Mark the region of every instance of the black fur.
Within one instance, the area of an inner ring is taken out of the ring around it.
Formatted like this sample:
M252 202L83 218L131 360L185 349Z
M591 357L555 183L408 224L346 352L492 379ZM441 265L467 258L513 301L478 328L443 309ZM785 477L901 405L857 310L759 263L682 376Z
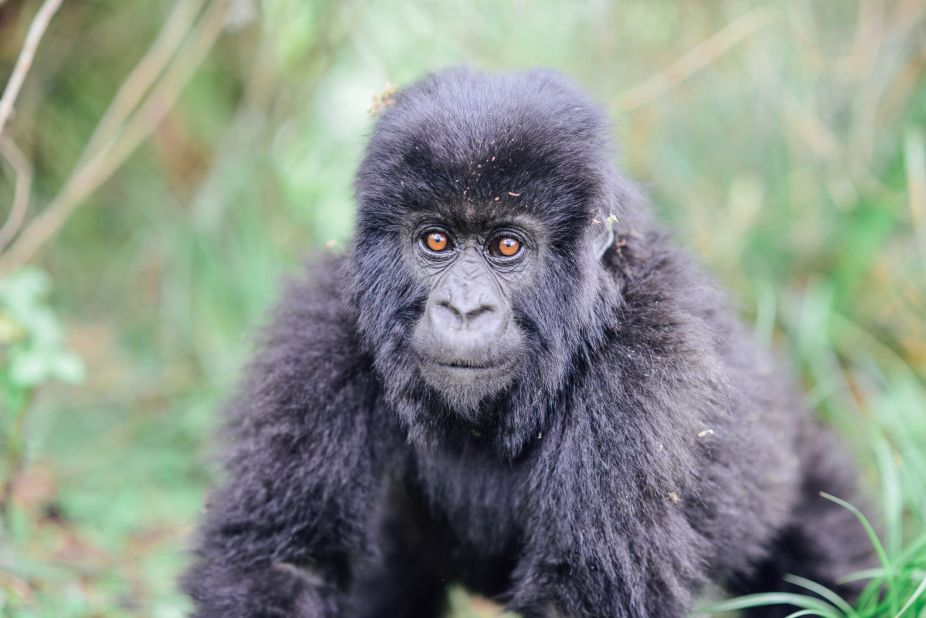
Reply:
M199 618L356 616L393 618L439 616L448 583L458 581L526 616L679 618L708 581L738 592L784 589L782 576L791 572L833 587L837 576L868 565L869 553L862 531L849 513L819 497L821 489L854 501L853 476L828 434L811 418L792 383L728 311L720 294L648 219L638 193L616 171L604 114L569 82L549 72L496 75L454 69L427 78L401 92L379 122L357 177L358 223L351 256L321 260L281 300L231 411L228 481L213 495L199 537L196 561L183 580ZM516 380L465 415L422 382L406 342L423 307L425 292L406 266L404 225L416 212L435 209L451 220L520 212L544 223L543 262L529 291L514 299L514 312L529 346ZM582 244L608 214L616 215L616 242L603 258L590 260ZM755 615L783 615L781 608Z

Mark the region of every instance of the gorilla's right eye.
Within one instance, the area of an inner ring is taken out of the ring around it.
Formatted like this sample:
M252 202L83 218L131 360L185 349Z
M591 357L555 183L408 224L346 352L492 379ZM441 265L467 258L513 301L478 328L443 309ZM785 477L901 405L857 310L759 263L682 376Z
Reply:
M452 248L452 244L447 234L439 230L432 230L425 233L422 238L422 242L427 249L438 254Z

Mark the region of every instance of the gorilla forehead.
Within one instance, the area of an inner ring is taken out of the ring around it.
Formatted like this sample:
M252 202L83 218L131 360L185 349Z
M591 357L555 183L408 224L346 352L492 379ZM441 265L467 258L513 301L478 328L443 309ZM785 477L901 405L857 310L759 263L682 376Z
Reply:
M361 226L366 220L381 226L415 211L451 212L458 216L486 211L501 217L508 211L535 215L552 222L568 219L585 220L596 211L596 204L609 191L611 152L608 123L602 111L567 79L549 71L497 74L454 68L430 76L403 90L379 121L358 174L357 185Z

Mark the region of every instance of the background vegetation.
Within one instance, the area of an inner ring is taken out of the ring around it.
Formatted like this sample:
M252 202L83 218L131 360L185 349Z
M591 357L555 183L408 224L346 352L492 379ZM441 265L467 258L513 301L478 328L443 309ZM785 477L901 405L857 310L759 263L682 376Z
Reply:
M790 2L627 0L620 2L488 1L361 2L357 0L65 0L41 43L0 145L0 222L14 220L0 235L0 480L9 488L0 547L0 616L181 616L186 606L173 587L189 534L213 471L208 462L217 406L229 389L281 275L294 271L305 252L349 244L353 210L351 179L373 121L368 111L376 93L441 67L463 63L489 68L552 67L574 76L613 112L625 168L647 186L657 210L730 289L746 320L795 363L815 409L841 432L863 467L874 510L884 521L885 568L867 575L890 594L869 596L858 616L926 616L926 522L926 4L919 0ZM0 0L0 85L9 78L39 1ZM457 615L495 615L490 606L454 594ZM29 177L28 211L20 225L16 208ZM811 615L853 615L839 604Z

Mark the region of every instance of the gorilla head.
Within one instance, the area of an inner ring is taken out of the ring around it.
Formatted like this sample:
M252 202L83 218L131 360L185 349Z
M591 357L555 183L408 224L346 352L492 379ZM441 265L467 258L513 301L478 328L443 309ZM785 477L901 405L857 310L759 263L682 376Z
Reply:
M538 426L580 349L602 337L596 317L618 303L613 286L599 285L604 273L602 256L614 243L613 221L626 227L626 202L632 191L615 175L606 121L597 106L563 77L548 72L496 75L457 70L433 76L402 92L379 121L357 178L358 230L353 258L353 286L361 333L388 388L387 396L409 425L413 437L426 438L430 430L445 434L455 428L490 433L504 450L517 450Z

